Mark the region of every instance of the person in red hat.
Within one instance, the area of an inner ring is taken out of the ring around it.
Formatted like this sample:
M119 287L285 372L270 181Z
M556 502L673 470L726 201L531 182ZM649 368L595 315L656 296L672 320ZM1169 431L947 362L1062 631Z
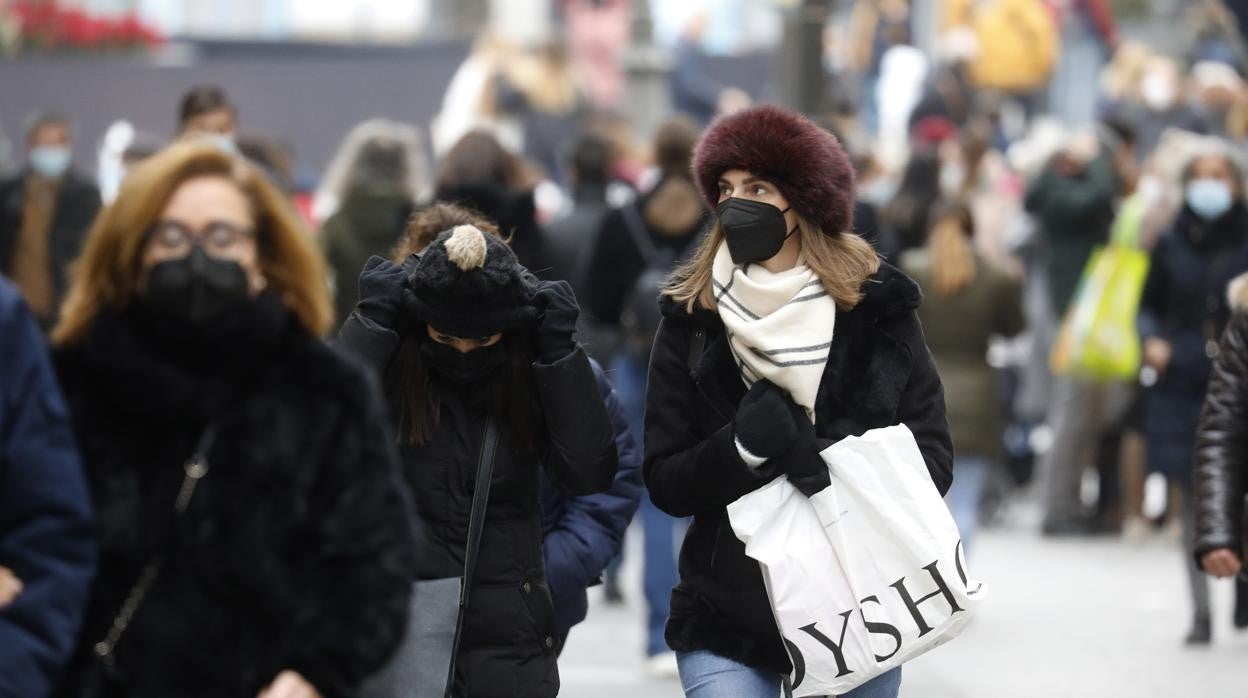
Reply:
M663 315L651 358L646 420L644 474L654 504L671 515L693 517L680 557L680 581L673 591L666 641L677 654L683 688L691 698L773 698L792 668L770 606L759 564L747 556L728 520L726 505L783 474L808 497L829 486L829 471L818 453L830 442L902 422L913 433L936 488L944 495L952 481L952 451L942 386L915 312L922 298L917 284L881 260L866 241L851 232L855 182L850 162L836 139L802 116L774 106L759 106L719 119L706 131L695 152L693 168L698 189L717 220L692 259L674 274L661 299ZM902 676L897 668L851 691L852 698L896 698Z

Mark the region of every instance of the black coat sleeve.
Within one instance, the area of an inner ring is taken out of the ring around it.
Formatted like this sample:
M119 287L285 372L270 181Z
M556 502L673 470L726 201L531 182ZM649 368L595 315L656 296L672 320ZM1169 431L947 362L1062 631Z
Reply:
M405 485L401 481L398 458L376 384L370 375L361 370L356 381L358 394L349 400L320 468L309 509L314 522L311 533L318 557L309 573L310 597L290 636L296 639L286 654L288 668L298 672L326 696L352 695L360 682L379 668L403 639L406 627L419 529Z
M1244 501L1246 483L1245 472L1248 455L1248 330L1248 315L1240 313L1233 318L1223 336L1221 349L1215 361L1197 434L1194 470L1195 546L1197 558L1213 550L1228 548L1239 554L1242 548Z
M357 310L352 312L339 331L335 346L348 352L366 363L378 377L383 377L401 342L401 336L395 330L382 326L362 315Z
M604 492L610 488L617 472L619 462L614 437L614 431L588 358L583 349L578 346L569 355L551 364L533 363L533 372L546 429L548 442L543 460L556 484L569 495L580 496Z
M931 353L926 343L917 313L912 311L898 320L894 331L896 336L906 344L912 356L911 372L901 397L899 409L899 421L912 432L934 483L942 496L948 492L953 480L953 446L947 419L943 385Z
M709 409L687 365L691 328L664 319L658 329L650 363L647 394L645 436L644 477L651 499L659 509L678 517L717 512L743 495L760 487L779 475L771 462L752 470L742 459L735 444L732 419L705 437L699 430L701 410Z

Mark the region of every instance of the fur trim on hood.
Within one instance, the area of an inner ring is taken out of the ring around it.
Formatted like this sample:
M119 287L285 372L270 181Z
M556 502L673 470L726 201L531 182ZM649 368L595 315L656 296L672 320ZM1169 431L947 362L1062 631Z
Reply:
M1238 276L1232 280L1228 286L1227 296L1229 304L1234 312L1248 312L1248 272Z

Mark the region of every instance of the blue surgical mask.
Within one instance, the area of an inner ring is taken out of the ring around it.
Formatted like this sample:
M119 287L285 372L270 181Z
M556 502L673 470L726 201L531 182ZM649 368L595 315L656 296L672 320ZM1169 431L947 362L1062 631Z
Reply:
M32 169L43 177L50 179L59 179L68 171L72 158L72 151L66 146L43 145L34 147L29 154L29 163Z
M1185 200L1188 207L1201 218L1207 221L1216 220L1229 210L1233 203L1233 198L1231 190L1228 184L1220 179L1206 178L1200 178L1189 181L1185 193Z

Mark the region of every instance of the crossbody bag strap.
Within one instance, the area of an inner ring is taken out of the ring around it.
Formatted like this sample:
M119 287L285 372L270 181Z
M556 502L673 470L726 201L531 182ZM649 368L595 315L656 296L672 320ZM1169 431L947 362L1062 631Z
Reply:
M457 657L462 636L465 614L469 601L471 587L473 582L491 484L499 436L497 424L493 416L487 416L484 435L478 461L477 473L470 515L467 541L465 551L464 571L456 627L451 654L451 659L445 695L449 697L454 684Z
M105 637L93 646L93 651L99 661L110 667L114 665L114 650L158 577L163 560L159 551L152 556L127 594ZM191 501L197 485L209 472L208 452L214 440L215 430L210 424L203 432L194 452L184 465L184 477L174 505L175 522L185 513Z

